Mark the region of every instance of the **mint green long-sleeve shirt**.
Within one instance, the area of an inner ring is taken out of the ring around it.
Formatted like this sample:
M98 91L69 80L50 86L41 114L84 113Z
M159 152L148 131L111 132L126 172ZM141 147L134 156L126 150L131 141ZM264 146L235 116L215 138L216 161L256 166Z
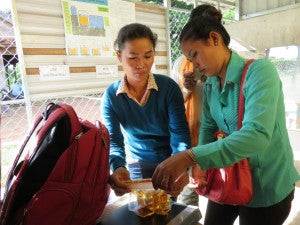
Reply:
M284 100L281 81L277 72L272 63L265 59L260 59L256 60L250 65L246 77L245 84L243 91L245 98L245 112L242 127L239 131L237 130L239 90L241 75L246 61L235 53L232 53L226 74L226 78L223 89L220 88L220 82L218 76L207 78L204 90L204 98L201 129L199 139L199 145L192 149L195 155L198 163L202 169L226 167L244 158L249 158L251 168L253 184L253 197L248 206L253 207L264 207L273 205L284 199L294 189L294 184L300 177L294 166L293 155L286 126ZM230 135L224 139L217 141L213 141L213 133L219 129Z

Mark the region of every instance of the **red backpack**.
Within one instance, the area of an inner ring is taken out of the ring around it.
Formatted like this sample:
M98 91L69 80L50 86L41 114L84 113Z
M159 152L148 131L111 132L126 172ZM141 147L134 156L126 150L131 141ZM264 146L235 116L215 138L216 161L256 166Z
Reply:
M109 174L109 134L105 126L97 120L95 125L86 120L79 119L71 106L66 104L58 103L59 104L50 103L42 114L37 118L35 123L25 140L15 160L7 179L4 198L0 217L1 225L13 225L17 224L28 225L90 225L95 224L97 218L101 215L109 197L110 189L108 184ZM29 146L34 137L36 140L32 147Z

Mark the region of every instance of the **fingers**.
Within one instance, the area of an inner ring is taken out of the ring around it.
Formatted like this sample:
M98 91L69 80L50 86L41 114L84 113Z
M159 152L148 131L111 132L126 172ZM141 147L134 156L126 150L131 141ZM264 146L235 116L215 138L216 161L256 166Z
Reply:
M130 179L129 171L125 168L121 167L117 169L116 169L109 179L109 183L117 196L120 196L126 193L132 192L129 184L123 181L125 181Z
M168 187L162 187L160 188L166 191L166 193L167 193L174 197L178 196L181 192L183 189L189 182L188 174L185 172L181 174L180 177L177 178L175 182L169 183Z
M193 77L191 78L186 78L183 80L183 84L185 88L189 90L193 90L195 87L197 82Z
M115 181L110 184L112 189L113 189L116 195L119 196L124 195L126 193L132 192L131 191L130 185L122 181L115 180Z
M193 189L198 188L202 188L207 185L207 171L203 170L197 165L196 165L192 167L189 172L190 179L188 186Z
M174 177L165 175L161 176L163 177L157 181L157 184L153 184L154 188L157 189L161 189L165 191L172 196L176 196L180 194L184 187L185 186L189 183L189 179L188 175L186 171L185 171L178 176L179 177ZM152 181L153 183L155 179L152 179ZM175 178L177 179L174 179Z
M111 185L111 187L114 191L116 195L117 196L121 196L127 193L131 192L131 189L128 187L119 186Z
M196 179L195 181L194 179L192 183L191 181L188 185L189 188L194 189L200 188L200 189L206 186L208 183L206 180L200 179Z
M164 186L166 181L167 181L166 178L164 178L162 173L159 167L161 166L157 166L157 167L154 173L153 172L152 181L153 187L156 189L161 188L161 186Z
M165 192L173 197L176 197L181 193L182 189L174 191L167 192L169 191L167 191Z
M194 73L192 72L185 72L183 75L183 77L184 79L191 78L193 79L194 77Z
M158 166L155 171L152 177L152 183L154 188L157 189L161 189L167 191L171 191L172 184L173 185L174 185L176 178L175 179L172 175L173 173L167 171L166 169L160 168L160 166Z
M207 178L207 172L206 170L202 170L198 165L194 165L194 166L190 168L189 172L189 176L192 178L200 178L204 180Z
M170 187L172 187L173 182L174 184L174 180L172 180L172 178L166 175L158 174L160 175L153 175L154 179L152 179L153 187L156 189L161 189L167 191L171 191Z
M187 152L179 152L165 160L157 166L157 167L152 177L152 181L153 185L156 189L160 188L166 191L172 191L177 190L178 181L180 180L179 184L180 182L181 184L181 176L184 171L186 174L186 170L190 165L190 157L189 159L186 153Z
M191 160L188 156L186 152L180 152L167 159L158 165L153 175L152 179L153 187L156 189L161 189L165 191L172 196L177 196L188 183L191 188L201 188L207 185L207 171L202 170L199 165L191 165ZM188 174L186 168L190 168Z

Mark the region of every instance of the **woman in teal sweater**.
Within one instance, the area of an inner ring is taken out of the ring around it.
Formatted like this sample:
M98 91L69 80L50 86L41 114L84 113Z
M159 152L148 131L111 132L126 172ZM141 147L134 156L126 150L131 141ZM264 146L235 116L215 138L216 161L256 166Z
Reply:
M293 155L286 127L284 100L281 81L275 68L267 59L256 59L250 66L248 70L243 91L245 98L245 111L241 130L237 130L239 89L242 71L246 61L228 48L230 37L220 21L221 14L217 9L207 11L202 15L188 22L183 29L180 36L180 47L185 56L192 61L195 68L208 77L204 86L204 99L199 142L198 146L169 158L157 167L152 180L155 188L161 188L172 192L172 185L176 183L176 179L188 168L193 166L193 178L200 183L201 179L197 174L211 168L217 168L226 167L244 158L249 158L251 168L253 185L253 199L248 205L228 205L215 203L209 200L208 202L204 225L232 225L238 216L241 225L276 225L283 224L289 214L294 193L294 184L300 177L294 166ZM225 138L214 142L213 135L218 129L230 134Z
M150 71L153 65L155 52L155 47L157 38L147 26L137 23L133 23L125 26L120 30L115 44L117 48L117 56L123 67L125 73L123 78L109 86L106 90L101 101L101 107L102 119L110 134L110 162L112 174L110 181L112 187L117 195L121 195L130 191L130 185L123 181L132 179L151 178L156 166L161 162L173 154L190 148L191 147L189 130L185 115L185 110L183 97L178 84L169 77L164 75L152 74ZM177 196L182 188L188 181L187 175L172 194Z

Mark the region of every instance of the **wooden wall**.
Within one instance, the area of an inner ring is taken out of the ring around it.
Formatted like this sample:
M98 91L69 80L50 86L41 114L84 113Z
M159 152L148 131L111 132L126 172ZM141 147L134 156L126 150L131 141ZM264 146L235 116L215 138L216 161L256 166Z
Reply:
M28 88L30 99L35 100L58 97L70 96L103 92L108 85L120 78L104 79L96 78L96 69L95 65L118 65L119 77L123 75L122 69L116 57L86 56L71 56L66 54L65 33L61 0L15 0L13 3L13 8L18 44L20 63L23 69L25 84ZM158 73L167 74L169 70L168 65L168 38L166 12L165 8L156 7L140 3L133 3L135 6L135 12L136 22L142 23L150 26L153 31L158 34L158 44L156 48L155 68L154 71ZM60 81L40 81L39 66L45 65L69 65L71 79ZM111 38L115 40L116 36Z

